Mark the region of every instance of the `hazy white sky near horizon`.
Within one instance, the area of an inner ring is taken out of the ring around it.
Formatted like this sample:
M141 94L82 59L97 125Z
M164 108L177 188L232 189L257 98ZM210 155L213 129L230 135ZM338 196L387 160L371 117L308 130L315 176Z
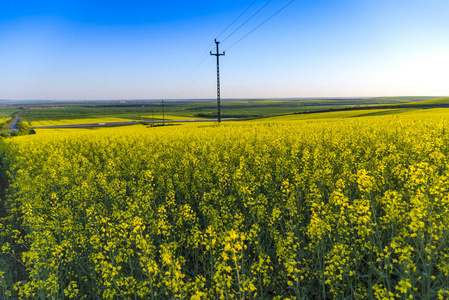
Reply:
M0 8L0 99L20 100L31 99L63 100L210 98L216 97L216 79L215 58L209 55L213 39L254 1L250 0L212 2L200 0L188 1L117 1L68 0L64 1L1 0ZM232 44L291 0L272 0L263 10L221 45L221 51L230 48L220 60L222 98L405 96L448 96L449 44L449 0L340 0L295 1L263 26L231 48ZM221 41L267 2L259 0L227 31L217 39Z

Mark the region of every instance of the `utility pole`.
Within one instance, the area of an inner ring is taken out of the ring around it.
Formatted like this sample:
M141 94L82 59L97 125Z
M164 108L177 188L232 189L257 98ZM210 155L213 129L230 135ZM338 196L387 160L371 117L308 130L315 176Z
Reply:
M221 122L220 103L220 83L219 64L219 57L225 55L225 53L224 51L221 55L219 52L219 43L215 38L216 48L216 52L214 55L211 50L209 54L217 57L217 106L218 120L219 124Z

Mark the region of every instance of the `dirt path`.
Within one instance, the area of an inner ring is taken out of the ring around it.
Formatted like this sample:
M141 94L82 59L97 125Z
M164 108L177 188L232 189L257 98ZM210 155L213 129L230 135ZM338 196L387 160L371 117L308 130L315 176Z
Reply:
M15 117L15 118L11 125L10 124L9 130L14 131L19 131L19 128L18 130L17 125L20 114L17 114Z

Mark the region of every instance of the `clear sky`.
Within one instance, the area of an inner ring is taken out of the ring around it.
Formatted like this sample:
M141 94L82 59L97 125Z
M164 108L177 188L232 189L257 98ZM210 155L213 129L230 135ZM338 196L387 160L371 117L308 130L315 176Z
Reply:
M251 34L233 46L233 44L292 0L226 0L222 1L198 0L185 1L163 0L110 0L106 1L84 0L0 0L0 99L22 100L29 99L47 99L54 100L212 98L216 97L216 80L215 57L209 55L215 37L221 42L219 51L226 50L226 56L220 58L222 98L405 96L449 96L449 0L337 0L295 1ZM267 3L263 9L227 39L230 34ZM219 34L253 3L252 5L225 33Z

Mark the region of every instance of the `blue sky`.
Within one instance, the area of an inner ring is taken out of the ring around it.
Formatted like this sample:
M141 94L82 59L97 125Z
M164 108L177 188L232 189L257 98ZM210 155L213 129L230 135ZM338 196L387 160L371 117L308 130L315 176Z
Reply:
M225 1L103 1L81 0L40 1L0 0L0 99L22 100L27 99L73 100L96 99L143 99L212 98L216 96L215 58L209 55L214 38L255 0ZM257 15L219 46L227 55L220 58L222 98L405 96L413 95L440 96L449 95L448 72L449 66L449 0L338 0L296 1L244 39L230 47L235 42L289 2L291 0L273 0ZM238 21L217 39L223 40L268 1L258 0Z

